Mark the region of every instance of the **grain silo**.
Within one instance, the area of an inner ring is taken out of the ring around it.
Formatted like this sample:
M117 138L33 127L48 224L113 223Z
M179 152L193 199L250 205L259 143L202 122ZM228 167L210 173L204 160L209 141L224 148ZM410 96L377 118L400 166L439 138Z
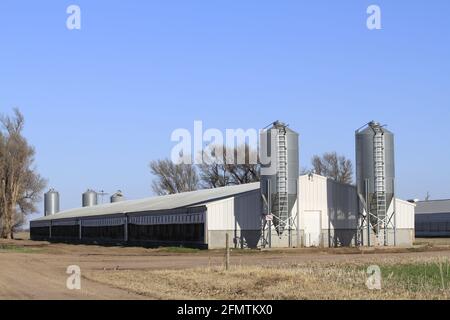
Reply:
M261 182L261 190L265 205L265 228L266 230L264 238L265 245L272 246L272 230L279 239L287 236L288 240L288 246L292 245L293 232L297 230L297 215L296 204L298 196L297 184L299 175L299 135L285 124L279 121L275 121L269 129L262 131L260 139Z
M96 206L98 203L98 195L95 191L88 189L82 196L82 206L85 207L89 207Z
M125 198L122 192L123 191L118 190L116 193L111 196L110 201L112 203L116 203L118 202L125 201Z
M395 224L395 168L394 135L383 126L373 121L356 131L356 170L358 195L360 200L361 206L360 210L361 220L360 244L375 245L386 245L395 244L396 239Z
M60 211L60 198L59 194L56 190L52 188L46 194L45 192L44 200L45 216L48 216L56 214Z

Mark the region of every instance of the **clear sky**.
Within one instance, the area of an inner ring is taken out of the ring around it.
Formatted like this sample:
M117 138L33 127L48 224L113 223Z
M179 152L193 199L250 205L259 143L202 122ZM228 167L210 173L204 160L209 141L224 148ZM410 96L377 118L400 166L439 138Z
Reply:
M196 0L86 1L48 1L1 0L0 5L0 113L10 112L13 107L19 107L27 121L25 135L37 149L36 163L38 171L61 193L62 209L81 206L81 194L86 188L103 189L111 193L120 188L131 199L151 195L151 177L148 166L150 160L169 156L174 143L170 141L171 132L178 128L193 129L193 120L203 120L205 128L260 128L277 119L286 121L301 134L301 166L308 166L312 155L335 150L354 160L354 130L372 119L385 123L396 135L397 192L400 198L423 198L428 190L433 198L450 198L450 0L369 1L231 0L225 1ZM371 4L379 4L382 14L382 30L367 30L367 7ZM81 7L81 30L68 30L66 8L73 3Z

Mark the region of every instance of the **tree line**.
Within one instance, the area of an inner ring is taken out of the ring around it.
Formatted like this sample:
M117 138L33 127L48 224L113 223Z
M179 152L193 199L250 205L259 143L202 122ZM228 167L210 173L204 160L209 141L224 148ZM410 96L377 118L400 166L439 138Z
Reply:
M177 164L169 159L155 160L150 163L150 168L152 173L155 177L152 187L153 191L158 195L163 195L207 189L250 183L260 181L260 169L259 160L255 163L250 159L258 159L257 152L246 144L233 148L227 147L220 145L210 146L212 153L204 153L201 155L203 160L201 164L197 165L189 164ZM245 155L245 159L239 159L239 155Z
M214 150L220 149L222 152L207 154L203 154L203 163L199 165L175 163L169 159L155 160L150 163L151 172L154 176L152 187L154 193L158 195L164 195L195 191L201 189L209 189L255 182L259 182L261 177L259 164L253 164L249 159L257 158L257 151L246 144L232 148L220 145L214 146ZM315 155L312 159L310 169L303 169L301 174L315 173L329 178L342 183L349 184L353 184L353 166L352 161L341 155L336 152L325 153L321 156ZM237 164L236 155L245 151L245 161L240 161ZM234 157L228 157L229 153L234 153Z

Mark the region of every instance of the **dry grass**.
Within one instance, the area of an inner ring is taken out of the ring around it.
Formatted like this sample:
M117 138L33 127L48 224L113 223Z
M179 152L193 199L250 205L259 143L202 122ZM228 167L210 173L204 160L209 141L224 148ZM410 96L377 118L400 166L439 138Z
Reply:
M217 267L183 270L147 271L132 270L116 271L95 271L86 276L90 279L121 288L155 299L187 299L200 300L207 299L252 300L258 299L269 300L342 300L375 299L379 300L408 299L450 299L450 293L450 266L449 262L438 259L417 259L413 261L379 261L383 274L383 288L379 291L369 291L365 284L367 279L366 272L368 265L348 264L322 264L300 265L288 265L276 267L250 266L235 266L227 272Z
M42 252L42 250L38 248L29 248L22 246L18 246L7 244L0 243L0 253L6 253L10 252L17 253L38 253Z
M31 233L23 231L25 232L19 232L14 234L14 239L19 240L29 240L30 238L30 234Z
M421 245L436 246L450 246L450 238L416 238L415 244Z

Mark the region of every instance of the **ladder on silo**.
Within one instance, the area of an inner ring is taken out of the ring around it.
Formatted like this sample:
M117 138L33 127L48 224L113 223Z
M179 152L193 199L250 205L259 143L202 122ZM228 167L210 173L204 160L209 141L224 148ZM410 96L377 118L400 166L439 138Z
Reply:
M375 178L375 196L374 202L376 213L377 225L376 223L377 237L382 241L379 241L385 243L387 235L386 233L387 229L386 223L387 209L386 188L385 165L385 152L384 133L381 127L374 127L375 134L374 137L374 156ZM383 234L381 234L381 230L384 230ZM383 236L383 239L380 237Z
M277 202L278 220L278 232L281 236L289 222L289 215L288 192L288 156L287 143L286 128L278 128L277 144L278 148L277 155L277 192L278 196Z

